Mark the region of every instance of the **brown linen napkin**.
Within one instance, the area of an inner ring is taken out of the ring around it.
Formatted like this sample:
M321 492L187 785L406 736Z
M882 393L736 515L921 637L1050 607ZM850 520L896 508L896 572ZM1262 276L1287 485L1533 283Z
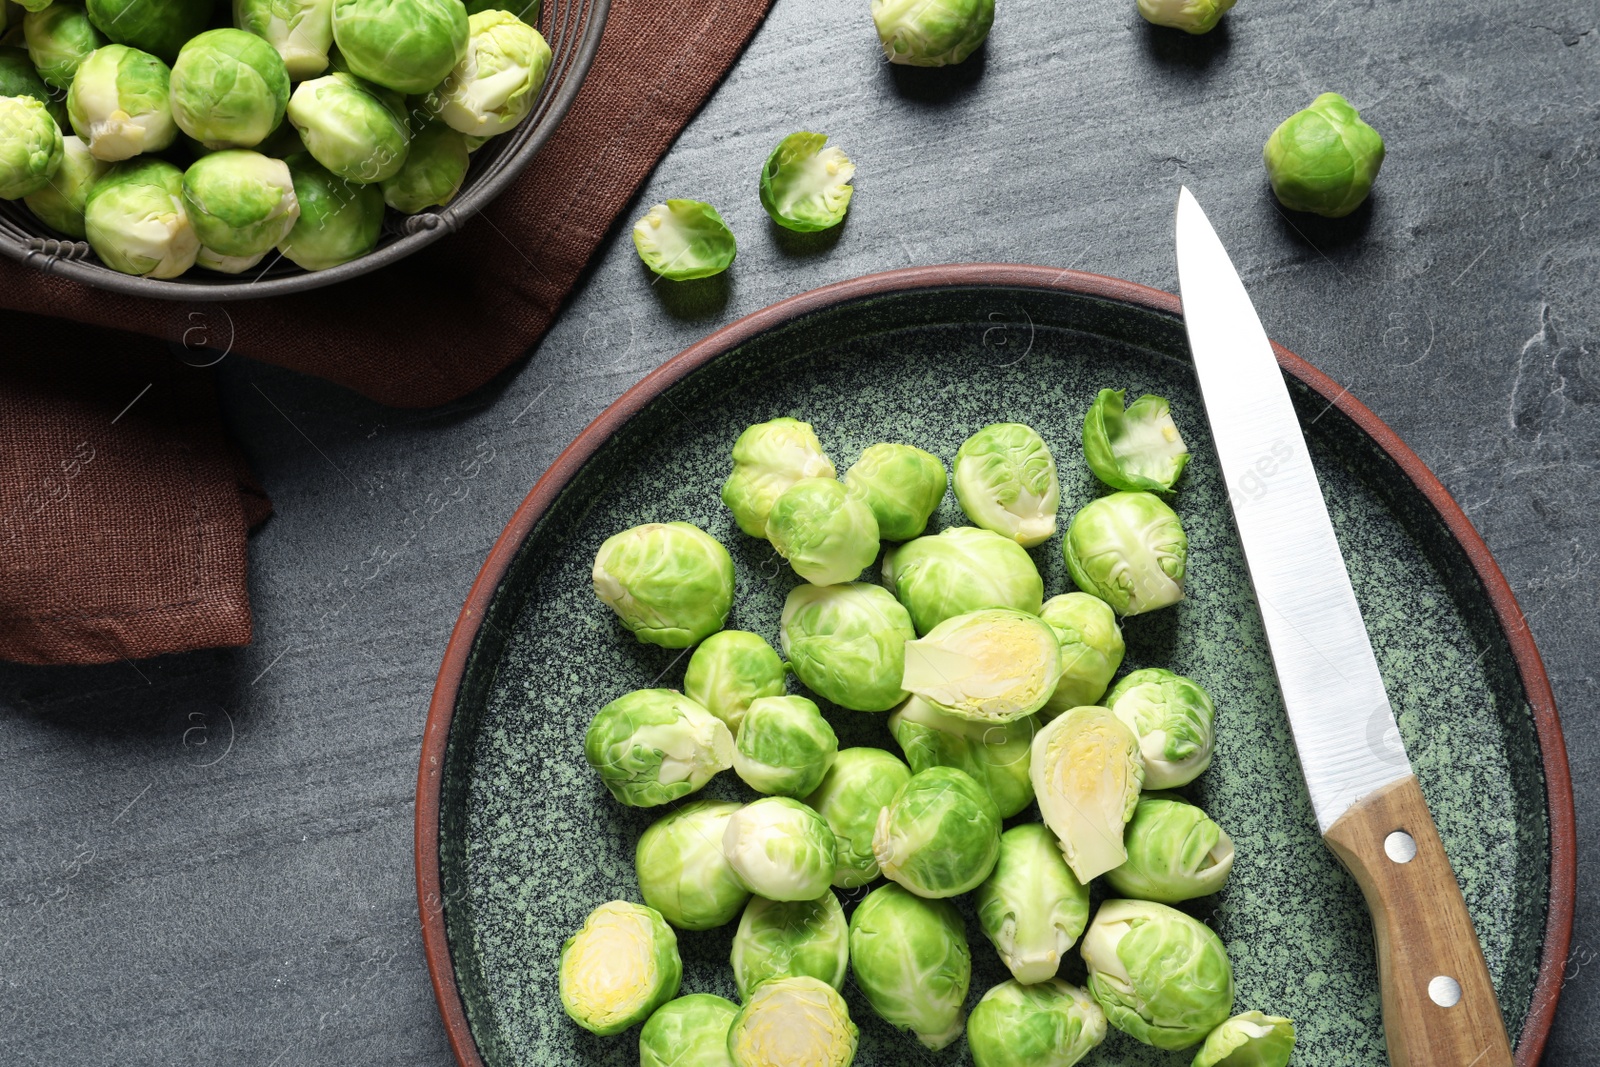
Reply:
M33 314L0 317L0 657L32 663L90 663L249 642L251 626L245 575L245 530L267 517L270 505L223 434L209 378L172 355L193 346L196 317L220 336L216 305L139 300L99 291L7 260L0 262L0 307ZM568 115L525 173L461 231L386 269L328 289L273 300L228 303L220 321L232 324L230 351L330 379L384 403L410 408L441 404L474 390L519 358L548 328L590 257L668 146L707 98L759 26L771 0L614 0L600 50ZM121 336L95 326L133 330L148 337Z

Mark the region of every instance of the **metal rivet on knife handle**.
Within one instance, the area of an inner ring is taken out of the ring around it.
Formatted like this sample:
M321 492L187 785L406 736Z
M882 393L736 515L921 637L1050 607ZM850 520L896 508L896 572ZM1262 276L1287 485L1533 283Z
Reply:
M1396 863L1405 864L1415 858L1417 850L1415 840L1408 834L1401 830L1397 830L1387 836L1384 842L1384 850L1389 859Z

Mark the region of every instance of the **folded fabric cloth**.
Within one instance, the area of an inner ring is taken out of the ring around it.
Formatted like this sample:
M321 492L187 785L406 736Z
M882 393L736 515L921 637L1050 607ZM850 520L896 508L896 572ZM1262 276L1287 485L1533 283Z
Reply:
M216 323L215 305L140 300L93 289L6 259L0 262L0 307L31 314L0 314L8 351L0 378L0 590L0 657L38 663L87 663L249 642L250 625L244 563L245 529L271 510L219 428L215 398L206 376L173 356L193 346L195 314ZM327 378L387 404L414 408L444 403L474 390L522 356L547 330L585 265L652 168L740 54L766 13L770 0L728 0L691 4L665 0L614 0L600 50L563 123L518 180L461 230L397 264L341 285L287 297L224 305L232 352ZM108 422L147 382L151 389L114 423ZM136 331L158 341L111 334L95 326Z

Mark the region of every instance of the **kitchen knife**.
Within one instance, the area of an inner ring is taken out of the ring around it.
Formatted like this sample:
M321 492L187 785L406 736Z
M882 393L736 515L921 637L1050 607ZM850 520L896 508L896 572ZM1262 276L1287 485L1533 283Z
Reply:
M1281 369L1242 282L1214 230L1187 187L1181 190L1176 215L1176 252L1185 323L1207 414L1312 804L1324 839L1359 884L1372 915L1389 1058L1394 1067L1511 1067L1512 1054L1494 991L1469 913L1397 731L1388 698Z

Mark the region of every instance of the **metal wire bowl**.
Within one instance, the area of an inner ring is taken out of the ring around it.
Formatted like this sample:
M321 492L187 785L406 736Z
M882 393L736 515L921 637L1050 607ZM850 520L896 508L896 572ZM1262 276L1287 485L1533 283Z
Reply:
M553 133L573 101L595 55L606 21L611 0L545 0L539 27L551 46L553 57L547 80L533 111L514 131L493 139L473 154L463 187L449 205L408 216L387 212L378 246L365 256L326 270L309 272L274 254L262 269L233 277L196 268L175 279L150 279L120 273L101 264L86 242L58 234L33 215L21 201L0 201L0 253L44 271L117 293L156 299L213 301L262 298L330 286L400 260L455 230L498 195L524 168Z

